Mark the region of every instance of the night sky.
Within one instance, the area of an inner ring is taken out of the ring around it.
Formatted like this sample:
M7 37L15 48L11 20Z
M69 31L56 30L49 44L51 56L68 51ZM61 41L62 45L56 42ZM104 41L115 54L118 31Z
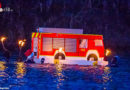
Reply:
M1 5L4 10L3 12L0 12L0 36L4 36L3 35L8 37L8 39L6 42L6 46L9 47L16 47L17 41L18 39L22 39L26 38L27 39L26 48L30 48L31 38L31 33L35 31L39 27L43 27L70 28L81 28L83 29L85 34L100 34L104 35L104 39L105 47L107 48L111 48L115 50L124 50L129 51L130 49L130 39L129 41L130 35L130 0L0 0ZM13 48L13 50L18 50L14 48Z

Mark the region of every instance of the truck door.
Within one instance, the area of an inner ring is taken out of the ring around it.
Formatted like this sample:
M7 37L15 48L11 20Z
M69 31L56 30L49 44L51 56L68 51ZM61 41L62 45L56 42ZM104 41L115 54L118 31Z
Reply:
M33 46L34 58L37 58L38 50L38 38L35 37L33 41L34 41L33 44Z
M86 52L88 47L88 40L86 39L79 39L79 56L86 56Z

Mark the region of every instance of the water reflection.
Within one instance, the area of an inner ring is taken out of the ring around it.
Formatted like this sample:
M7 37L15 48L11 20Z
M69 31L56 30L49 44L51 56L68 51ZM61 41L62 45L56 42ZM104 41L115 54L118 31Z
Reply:
M104 68L103 81L105 83L107 82L111 79L110 72L111 74L110 67L104 67Z
M63 70L62 64L56 64L56 70L57 82L57 89L61 88L59 87L62 86L63 83L62 83L64 80L63 76L64 77L62 70Z
M6 63L2 61L0 61L0 77L4 77L8 76L5 72L6 66L5 65Z
M111 76L110 72L111 73L110 67L104 67L104 73L102 79L103 77L103 80L104 90L106 90L107 87L109 82L112 81Z
M1 61L0 62L0 71L4 71L6 67L5 66L5 62Z
M22 62L18 62L16 63L17 67L16 70L17 78L22 78L25 74L26 73L25 64Z

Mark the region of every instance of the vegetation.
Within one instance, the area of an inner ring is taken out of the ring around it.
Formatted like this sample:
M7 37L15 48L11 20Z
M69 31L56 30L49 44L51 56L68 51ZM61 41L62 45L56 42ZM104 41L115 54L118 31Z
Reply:
M103 34L104 38L105 46L116 50L119 49L125 50L129 50L130 44L130 39L129 41L130 35L130 26L130 1L128 0L2 0L1 2L3 8L8 7L12 8L14 10L11 12L6 12L0 13L0 36L4 35L8 36L8 40L7 45L11 47L15 47L18 39L26 38L27 40L26 48L30 48L31 38L31 32L35 31L39 27L47 27L68 28L82 28L84 29L84 33L93 34Z

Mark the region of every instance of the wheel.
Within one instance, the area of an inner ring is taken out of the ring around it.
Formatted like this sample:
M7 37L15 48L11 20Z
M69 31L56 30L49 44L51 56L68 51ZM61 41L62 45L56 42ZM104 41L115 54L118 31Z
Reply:
M62 53L57 53L54 58L54 59L65 60L65 55Z
M88 61L98 61L98 57L94 54L90 54L87 58Z

